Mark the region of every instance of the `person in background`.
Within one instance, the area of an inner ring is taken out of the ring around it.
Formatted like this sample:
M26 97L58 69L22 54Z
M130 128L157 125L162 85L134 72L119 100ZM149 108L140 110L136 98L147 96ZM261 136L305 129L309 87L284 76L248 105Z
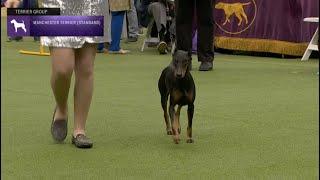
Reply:
M137 14L138 21L139 33L137 34L142 35L143 35L143 26L142 26L140 21L141 19L141 13L140 15L141 11L139 10L141 6L141 1L143 0L134 0Z
M138 0L137 3L137 7L138 21L140 28L146 28L148 26L150 19L148 11L148 8L149 4L153 1L149 0Z
M123 22L126 11L130 9L130 0L109 0L109 4L112 17L111 22L111 42L109 48L109 53L114 54L127 54L129 51L120 48L120 43L123 26Z
M131 5L130 6L130 10L127 11L128 29L128 37L127 42L136 42L138 39L139 29L138 18L135 3L136 0L130 0Z
M107 39L106 42L102 43L99 43L97 46L97 53L103 53L107 54L109 50L108 49L110 45L111 40L110 27L111 26L110 23L111 16L109 10L109 4L107 2L107 6L106 9L108 9L108 10L104 16L104 33L106 37L107 35Z
M174 33L170 33L170 26L174 24L172 21L174 18L174 5L172 0L157 0L159 1L154 1L150 4L148 5L148 9L147 9L150 16L152 16L155 22L156 27L157 31L157 36L159 36L160 42L157 46L157 48L160 54L166 54L168 51L168 45L171 41L171 37L170 36Z
M1 8L4 7L5 7L6 0L1 0Z
M30 0L26 1L28 3L24 3L24 6L27 6L22 8L39 8L38 1L39 0ZM40 41L40 37L39 36L35 36L34 39L34 41Z
M197 20L197 36L198 40L197 47L197 53L198 59L201 63L198 71L208 71L212 70L214 65L213 38L214 38L213 33L213 0L176 0L176 42L177 40L176 49L178 50L182 50L191 52L192 48L192 23L194 11L194 8L196 8Z
M108 48L110 44L111 43L99 43L97 46L97 53L103 53L107 54L109 52Z

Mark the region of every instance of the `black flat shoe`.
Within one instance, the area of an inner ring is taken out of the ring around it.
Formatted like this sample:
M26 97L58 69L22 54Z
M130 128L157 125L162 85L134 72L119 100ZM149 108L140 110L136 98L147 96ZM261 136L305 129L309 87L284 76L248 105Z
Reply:
M93 146L93 142L87 137L83 134L79 134L77 135L75 136L77 137L72 136L72 145L73 143L76 147L81 148L91 148Z
M67 134L67 119L55 119L55 115L57 108L55 108L55 112L54 110L51 126L51 133L54 140L58 142L61 142L66 138Z

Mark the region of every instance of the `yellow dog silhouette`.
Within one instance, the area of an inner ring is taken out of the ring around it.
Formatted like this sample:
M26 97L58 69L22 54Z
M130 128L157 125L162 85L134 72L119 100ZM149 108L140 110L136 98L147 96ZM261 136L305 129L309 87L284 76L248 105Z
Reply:
M216 10L217 9L221 9L224 10L224 11L226 18L225 22L222 24L225 25L228 21L230 24L230 19L229 19L234 13L236 17L237 17L239 21L238 26L240 26L243 20L243 18L245 19L245 23L248 24L248 19L246 14L243 8L243 6L251 4L251 2L245 3L226 3L220 2L215 5Z

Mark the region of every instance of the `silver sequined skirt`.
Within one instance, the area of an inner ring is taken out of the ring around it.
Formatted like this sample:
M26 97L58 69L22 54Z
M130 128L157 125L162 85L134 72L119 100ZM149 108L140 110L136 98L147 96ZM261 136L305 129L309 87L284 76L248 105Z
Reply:
M61 36L49 37L45 36L41 37L41 44L45 46L54 47L78 48L80 48L86 43L93 43L110 42L109 24L110 18L108 11L109 7L108 6L108 0L44 0L38 5L45 8L60 8L61 15L90 16L90 15L95 16L104 16L104 36L94 36L90 37L82 36Z

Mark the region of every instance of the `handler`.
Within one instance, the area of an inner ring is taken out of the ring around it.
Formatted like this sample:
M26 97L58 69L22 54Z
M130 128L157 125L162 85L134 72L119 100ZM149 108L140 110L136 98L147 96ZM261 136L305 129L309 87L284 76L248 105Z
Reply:
M175 0L176 4L176 28L177 50L192 51L192 24L194 9L196 9L198 34L198 45L197 51L198 55L198 59L201 63L198 71L208 71L213 69L214 63L213 65L214 60L213 41L214 36L213 35L213 0Z
M69 36L57 37L41 37L41 44L49 47L52 61L51 85L55 100L56 105L53 111L53 116L51 120L51 133L54 140L58 142L64 141L67 135L68 113L68 97L72 74L75 73L74 100L74 127L72 135L72 143L79 148L90 148L93 146L93 142L88 138L85 132L85 127L91 102L93 93L93 79L94 63L96 52L96 47L97 43L107 42L107 37L106 36L84 37ZM104 0L43 0L39 7L50 8L60 8L61 15L71 16L75 15L80 16L103 16L108 13L108 1ZM11 0L14 1L19 2L19 0Z
M79 148L92 148L93 142L85 135L85 127L93 93L93 81L94 61L96 53L96 47L97 43L107 42L107 37L106 36L92 37L41 37L41 44L49 47L52 60L51 86L55 97L56 105L53 115L51 130L52 137L57 141L62 141L66 138L68 127L67 129L68 115L68 103L67 103L72 74L75 73L74 100L74 127L72 137L72 143ZM78 0L74 1L54 0L43 0L43 7L48 8L56 7L61 9L61 15L75 15L90 16L94 15L99 16L103 16L107 14L108 6L107 1L95 0Z

